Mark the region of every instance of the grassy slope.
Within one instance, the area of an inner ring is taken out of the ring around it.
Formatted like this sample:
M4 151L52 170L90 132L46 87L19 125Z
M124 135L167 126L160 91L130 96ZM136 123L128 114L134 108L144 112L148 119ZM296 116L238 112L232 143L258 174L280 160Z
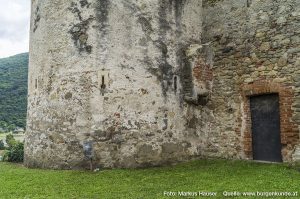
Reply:
M96 173L76 171L58 171L32 170L24 168L20 166L4 163L0 163L0 198L90 198L169 198L163 196L163 191L214 191L218 192L218 198L223 198L222 191L296 191L300 192L300 173L296 170L283 165L254 163L239 161L209 160L202 160L171 167L131 170L106 170Z
M28 63L28 53L23 53L11 57L5 58L0 59L0 128L7 128L11 130L17 126L25 128L26 113L27 105L27 85Z

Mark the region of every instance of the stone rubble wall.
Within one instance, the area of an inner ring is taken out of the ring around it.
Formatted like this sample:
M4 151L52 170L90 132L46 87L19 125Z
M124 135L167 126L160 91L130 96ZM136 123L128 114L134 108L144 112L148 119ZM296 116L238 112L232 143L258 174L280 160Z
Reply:
M283 147L282 152L284 161L291 161L294 156L294 161L299 160L299 149L293 154L299 143L300 124L299 115L299 108L300 100L299 96L300 60L300 2L296 0L286 0L278 1L268 0L264 1L254 0L241 0L233 1L225 0L223 1L205 1L203 15L203 43L210 43L214 53L213 73L214 77L214 88L212 92L212 105L211 110L214 114L217 128L213 129L212 137L217 137L218 153L223 153L222 157L247 158L252 159L251 130L251 120L249 111L249 96L258 94L279 93L280 98L281 126L281 139Z
M93 167L140 167L166 164L198 158L209 157L244 159L252 159L251 132L251 122L249 106L249 96L270 93L279 93L280 101L282 141L284 161L299 161L300 99L300 65L299 35L300 2L296 0L271 1L245 0L206 0L202 1L196 0L146 0L142 1L124 0L32 0L32 9L30 51L28 115L25 148L25 166L60 169L89 168L89 160L84 156L83 145L87 142L93 142Z

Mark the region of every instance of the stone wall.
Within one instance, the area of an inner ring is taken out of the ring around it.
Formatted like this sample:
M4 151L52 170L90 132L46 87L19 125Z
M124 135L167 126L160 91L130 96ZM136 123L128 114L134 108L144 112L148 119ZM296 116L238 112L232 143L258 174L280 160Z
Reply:
M158 165L204 157L213 157L243 159L252 159L251 121L249 103L249 96L271 93L278 93L280 98L282 154L285 161L300 160L299 134L300 126L300 65L299 34L300 2L293 0L272 1L244 0L207 0L203 2L198 0L147 0L143 1L123 0L45 0L32 0L29 82L28 115L25 149L25 165L33 167L75 169L80 168L89 168L89 161L84 155L83 144L91 141L93 148L93 167L138 167Z
M199 155L197 141L190 136L186 128L192 129L197 121L195 117L188 117L187 105L183 100L185 96L191 97L194 92L191 72L194 60L185 54L191 44L201 44L202 2L198 0L150 0L144 1L122 0L76 0L72 1L62 0L33 0L32 5L33 14L31 23L30 64L27 133L25 147L25 165L32 167L59 168L71 169L88 167L89 160L84 157L83 146L85 142L93 142L94 156L93 161L95 167L133 167L157 165L189 159Z
M214 72L214 87L211 100L214 105L211 109L214 113L218 128L214 129L213 137L219 137L218 145L220 150L218 153L228 155L233 154L235 158L243 158L252 159L251 121L249 103L249 96L270 93L279 93L280 101L282 154L284 161L299 160L299 156L298 152L300 123L299 118L299 107L300 101L299 94L300 60L300 42L299 31L300 25L299 21L300 17L300 2L295 0L274 1L242 0L233 1L226 0L217 2L205 1L204 5L203 18L204 23L203 28L203 43L209 43L213 49L214 53L213 74Z

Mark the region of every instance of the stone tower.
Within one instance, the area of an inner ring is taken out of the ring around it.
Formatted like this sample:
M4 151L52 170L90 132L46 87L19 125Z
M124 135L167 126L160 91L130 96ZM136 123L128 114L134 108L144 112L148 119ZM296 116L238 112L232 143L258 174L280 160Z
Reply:
M88 143L91 148L93 167L138 167L159 165L203 157L211 157L285 162L300 161L300 33L300 0L275 1L269 0L152 0L32 0L28 112L25 148L25 165L32 167L57 168L72 169L89 167L89 160L84 149Z
M30 167L61 168L70 169L87 167L89 162L84 155L83 145L88 142L93 144L93 166L108 167L135 167L160 164L188 159L199 154L197 147L187 133L186 128L194 128L196 120L187 123L188 111L183 98L193 101L193 81L190 82L193 59L193 55L200 49L202 26L202 0L145 0L141 1L131 0L32 0L32 8L30 50L29 84L27 133L25 147L25 165Z

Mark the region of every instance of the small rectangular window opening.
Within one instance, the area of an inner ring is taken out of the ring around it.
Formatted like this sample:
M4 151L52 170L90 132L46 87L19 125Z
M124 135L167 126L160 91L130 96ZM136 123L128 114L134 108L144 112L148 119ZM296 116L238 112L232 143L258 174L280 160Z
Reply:
M105 89L106 87L105 82L105 78L103 74L102 77L101 89Z
M247 7L250 7L251 5L251 1L253 0L247 0Z
M173 83L174 81L174 89L176 93L177 90L177 76L174 76Z
M39 80L35 79L35 89L37 89L38 85L38 81Z

